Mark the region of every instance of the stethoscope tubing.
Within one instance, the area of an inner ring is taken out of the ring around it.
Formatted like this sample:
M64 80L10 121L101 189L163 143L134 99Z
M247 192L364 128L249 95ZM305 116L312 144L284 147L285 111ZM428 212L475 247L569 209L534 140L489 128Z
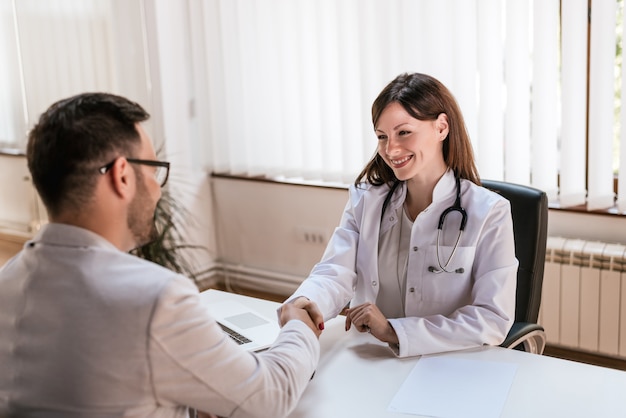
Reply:
M447 269L457 250L461 238L467 222L467 213L461 205L461 196L460 177L455 174L456 190L456 197L454 205L445 209L440 216L437 229L436 254L437 258L437 262L439 269L433 266L428 267L429 271L437 274L442 272L451 273L464 273L464 268L458 268L454 270L447 270ZM452 251L446 262L442 266L440 254L440 237L446 218L449 213L454 211L459 212L461 216L461 222L459 228L459 232ZM381 217L381 222L383 217L385 210L388 205L392 195L400 183L400 181L396 181L391 187L383 203Z
M436 273L446 272L447 273L462 273L464 269L446 270L456 252L467 221L467 213L461 205L460 177L455 176L456 184L456 197L454 205L444 210L441 215L438 224L436 249L437 261L439 268L439 270L433 267L429 267L429 271ZM461 215L461 222L459 228L459 232L452 251L445 264L442 265L440 257L440 237L445 221L446 216L453 211L459 212Z

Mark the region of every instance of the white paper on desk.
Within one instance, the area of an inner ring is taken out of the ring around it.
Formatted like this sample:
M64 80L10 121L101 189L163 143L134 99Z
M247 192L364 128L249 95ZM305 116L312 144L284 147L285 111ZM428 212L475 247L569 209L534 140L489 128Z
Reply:
M394 412L442 418L498 418L501 413L517 369L517 364L462 359L445 356L424 357L419 360L392 400L388 410Z

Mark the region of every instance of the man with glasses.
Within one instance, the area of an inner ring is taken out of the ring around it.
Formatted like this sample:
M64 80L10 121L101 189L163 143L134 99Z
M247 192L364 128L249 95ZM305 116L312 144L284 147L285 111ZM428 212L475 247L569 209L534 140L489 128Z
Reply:
M319 332L306 311L290 305L280 311L281 333L273 347L257 355L240 349L208 314L192 281L171 271L128 254L129 250L149 242L155 234L154 211L169 174L169 163L157 160L151 141L141 124L150 117L139 105L119 96L89 92L54 103L41 117L28 136L27 159L35 187L45 205L50 220L24 248L0 270L0 417L185 417L189 407L223 416L242 417L278 417L286 415L296 404L312 374L319 358Z

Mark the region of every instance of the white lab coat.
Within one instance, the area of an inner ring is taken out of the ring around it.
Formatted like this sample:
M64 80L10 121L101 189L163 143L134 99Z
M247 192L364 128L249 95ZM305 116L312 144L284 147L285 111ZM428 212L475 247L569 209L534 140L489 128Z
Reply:
M433 201L416 219L412 229L408 261L405 300L406 318L388 318L399 338L399 344L389 346L401 357L462 349L485 344L498 345L503 341L514 320L515 308L516 277L518 262L515 256L511 212L508 200L467 180L461 180L461 205L467 212L467 224L454 257L447 270L463 268L463 273L433 273L428 270L431 265L438 268L436 250L438 221L443 211L454 204L456 193L454 174L449 169L437 184L433 192ZM406 185L397 188L381 221L381 208L389 187L364 184L359 187L350 186L348 201L339 226L335 230L320 262L314 266L309 276L289 299L304 296L316 302L327 320L338 315L349 301L352 307L367 302L375 303L379 289L378 264L378 246L380 233L389 229L397 222L396 213L406 198ZM446 261L458 234L459 218L456 212L451 212L444 225L440 250L442 265Z

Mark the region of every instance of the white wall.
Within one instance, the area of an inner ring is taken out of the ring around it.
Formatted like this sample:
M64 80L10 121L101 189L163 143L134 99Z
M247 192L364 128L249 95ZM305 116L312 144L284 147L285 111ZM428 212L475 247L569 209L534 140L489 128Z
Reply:
M300 277L305 277L322 255L326 242L339 222L347 197L346 190L232 179L213 178L214 205L215 209L218 250L221 261L233 265L242 265L247 267ZM322 240L306 240L304 233L308 231L321 235Z
M613 243L626 244L626 216L622 215L616 215L585 213L581 213L559 210L549 210L548 233L549 236L557 236L567 238L575 238L590 241L599 241L609 243Z
M41 221L45 221L46 217L44 210L33 187L25 156L21 155L0 155L0 178L4 180L0 181L0 231L6 231L20 235L29 235L38 229Z

